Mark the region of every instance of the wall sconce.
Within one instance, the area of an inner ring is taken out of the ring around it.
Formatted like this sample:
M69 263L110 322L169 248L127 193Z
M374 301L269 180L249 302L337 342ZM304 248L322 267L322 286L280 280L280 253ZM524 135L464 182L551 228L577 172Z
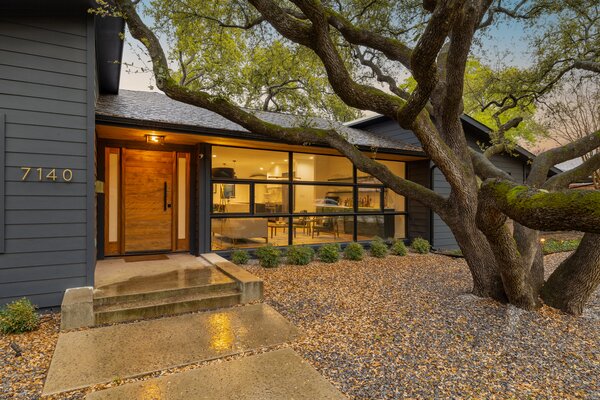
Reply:
M155 135L145 135L146 141L147 143L152 144L164 144L165 140L165 136Z

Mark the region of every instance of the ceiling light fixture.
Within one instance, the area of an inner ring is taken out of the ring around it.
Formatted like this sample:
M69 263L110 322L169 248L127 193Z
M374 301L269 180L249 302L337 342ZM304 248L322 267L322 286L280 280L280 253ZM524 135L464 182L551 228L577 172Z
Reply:
M157 135L145 135L146 141L147 143L152 144L161 144L161 145L165 143L165 136Z

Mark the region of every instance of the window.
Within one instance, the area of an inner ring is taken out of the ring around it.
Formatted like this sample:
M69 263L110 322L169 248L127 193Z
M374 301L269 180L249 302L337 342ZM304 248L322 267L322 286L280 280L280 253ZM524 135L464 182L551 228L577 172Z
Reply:
M339 156L212 146L212 179L211 250L225 250L235 248L255 248L269 243L278 246L293 244L314 244L332 242L350 242L356 240L371 240L376 236L384 238L403 238L405 234L405 215L404 198L383 186L377 179L356 170L347 158ZM405 167L403 162L383 161L393 172L404 178Z

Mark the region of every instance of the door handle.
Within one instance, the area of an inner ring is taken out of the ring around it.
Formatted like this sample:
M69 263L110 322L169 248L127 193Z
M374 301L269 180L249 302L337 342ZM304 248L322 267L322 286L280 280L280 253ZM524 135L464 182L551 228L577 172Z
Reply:
M164 184L163 197L163 211L166 211L167 209L167 183L165 180Z

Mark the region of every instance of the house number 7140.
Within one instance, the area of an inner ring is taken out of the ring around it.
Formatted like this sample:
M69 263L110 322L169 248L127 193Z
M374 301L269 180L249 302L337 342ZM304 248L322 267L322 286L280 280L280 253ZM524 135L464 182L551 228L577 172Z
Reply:
M20 167L23 172L22 181L27 180L31 175L31 179L35 179L39 181L49 181L56 182L60 181L65 182L71 182L73 177L73 173L71 169L64 169L60 170L55 168L51 169L45 169L40 167L36 168L30 167Z

